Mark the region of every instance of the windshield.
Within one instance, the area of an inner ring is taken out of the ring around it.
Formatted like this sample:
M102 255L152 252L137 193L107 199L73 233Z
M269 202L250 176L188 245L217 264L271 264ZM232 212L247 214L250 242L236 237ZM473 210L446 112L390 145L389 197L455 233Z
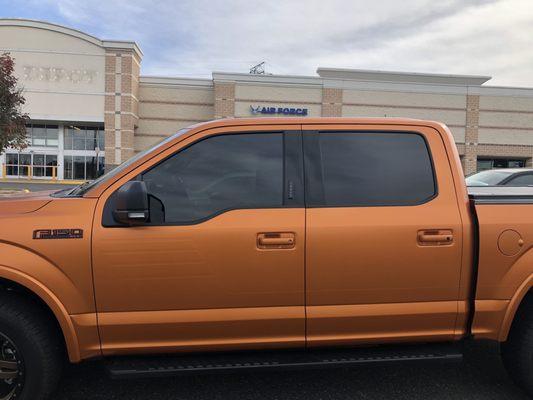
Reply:
M163 146L169 142L180 136L184 134L190 130L190 128L185 128L172 135L162 141L151 148L148 149L137 154L118 166L107 173L94 180L86 182L76 187L65 195L72 196L80 196L92 189L96 187L103 182L113 177L118 175L127 168L138 160L145 156L147 154Z
M496 170L486 170L473 174L466 178L466 186L490 186L499 185L502 181L513 173L512 171Z

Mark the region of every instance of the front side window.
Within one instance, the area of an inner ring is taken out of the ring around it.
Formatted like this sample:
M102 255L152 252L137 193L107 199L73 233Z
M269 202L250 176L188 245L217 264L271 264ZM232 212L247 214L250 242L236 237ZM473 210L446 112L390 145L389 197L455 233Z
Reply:
M324 132L322 133L308 133L315 136L305 143L312 142L315 149L310 157L306 156L306 176L310 177L307 182L310 206L374 206L422 204L436 195L436 187L431 159L427 144L421 135L413 133L375 132Z
M142 179L146 183L150 199L150 210L153 223L178 223L185 224L206 219L224 211L240 208L269 208L283 206L283 135L279 133L255 133L253 134L238 134L215 136L200 141L170 157L143 174Z

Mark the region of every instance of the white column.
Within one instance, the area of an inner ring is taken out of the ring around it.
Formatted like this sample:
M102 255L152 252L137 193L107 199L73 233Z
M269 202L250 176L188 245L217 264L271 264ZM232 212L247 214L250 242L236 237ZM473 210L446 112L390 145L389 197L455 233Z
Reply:
M58 148L57 163L58 161L57 176L58 180L63 180L64 178L64 136L65 138L64 131L64 125L62 125L64 124L58 125Z
M6 163L6 157L5 152L1 154L0 155L0 178L5 178L5 176L3 175L5 163Z

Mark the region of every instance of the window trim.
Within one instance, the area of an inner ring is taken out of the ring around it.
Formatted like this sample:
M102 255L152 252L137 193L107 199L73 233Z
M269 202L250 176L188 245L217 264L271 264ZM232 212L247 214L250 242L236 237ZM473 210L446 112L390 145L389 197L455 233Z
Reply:
M208 139L220 136L230 136L256 134L281 134L282 140L282 171L283 175L282 180L282 204L278 206L260 207L233 207L220 210L203 218L191 221L177 222L151 223L146 223L138 226L148 227L165 226L191 226L203 223L225 213L236 210L259 210L293 208L305 208L304 179L302 150L302 134L301 130L274 130L252 131L224 132L205 136L185 146L179 148L173 153L147 168L138 173L132 180L142 180L143 175L172 157L192 146ZM121 224L115 221L112 215L115 201L115 195L120 188L117 188L107 199L103 209L101 223L104 228L128 228L129 226ZM294 192L292 200L288 198L289 191L288 187L290 181L296 182L293 189Z
M438 183L432 151L427 139L423 133L417 131L405 130L388 130L378 129L374 130L340 129L327 129L323 130L302 130L303 147L304 171L305 181L304 185L305 189L305 208L341 208L384 207L395 207L418 206L431 202L438 197L439 193ZM434 191L432 196L420 201L389 204L380 203L370 204L355 204L329 205L325 204L324 191L324 180L322 174L322 159L317 156L320 152L318 137L322 133L353 133L357 134L368 133L395 134L414 134L421 137L428 152L430 164L432 172ZM320 200L313 199L314 195L310 189L315 184L319 185L320 196ZM314 183L309 180L311 175L321 177Z

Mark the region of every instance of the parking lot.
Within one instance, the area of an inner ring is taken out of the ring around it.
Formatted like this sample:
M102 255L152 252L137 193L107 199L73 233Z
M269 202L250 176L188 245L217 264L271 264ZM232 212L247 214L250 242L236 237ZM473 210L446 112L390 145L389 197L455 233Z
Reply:
M54 398L58 400L94 399L133 400L164 400L185 399L189 400L238 399L366 399L430 399L509 400L528 399L510 381L499 359L497 347L490 343L480 343L467 346L464 363L431 363L364 366L348 369L338 369L252 373L233 375L217 375L136 380L112 380L107 377L100 362L92 362L68 368L59 390Z

